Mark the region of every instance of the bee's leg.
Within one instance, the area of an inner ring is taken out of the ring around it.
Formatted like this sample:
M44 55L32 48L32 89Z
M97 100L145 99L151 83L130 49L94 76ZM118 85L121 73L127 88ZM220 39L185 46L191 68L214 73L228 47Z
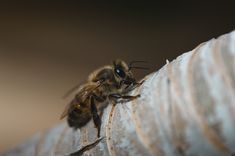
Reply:
M94 96L91 96L91 109L93 120L94 123L98 131L97 136L99 139L100 135L100 131L101 123L101 119L98 113L98 111L95 103Z
M96 94L92 94L92 95L96 101L100 102L104 102L105 100L105 98L101 96L97 96Z
M132 85L135 85L137 87L141 86L145 81L145 80L140 81L142 82L136 82Z
M110 99L114 99L117 101L115 102L120 102L120 103L124 102L128 102L136 99L140 97L140 95L139 94L135 96L123 95L116 93L114 94L110 94L109 97Z
M73 153L70 153L69 156L82 156L84 152L89 150L96 146L100 141L104 139L104 137L97 139L96 141L90 144L83 147L79 150Z
M140 86L144 83L145 80L140 81L142 82L134 82L129 85L125 88L125 93L128 92L129 92Z

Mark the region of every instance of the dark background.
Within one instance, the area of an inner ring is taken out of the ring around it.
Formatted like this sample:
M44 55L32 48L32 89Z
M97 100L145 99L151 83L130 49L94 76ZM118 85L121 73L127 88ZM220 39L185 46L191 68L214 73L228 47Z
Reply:
M65 100L61 99L65 92L76 84L85 80L88 74L98 67L109 63L116 58L120 58L127 61L136 60L145 60L149 62L150 70L146 72L140 71L136 72L139 78L158 69L165 64L166 59L172 60L183 53L194 49L198 44L234 30L235 26L235 15L234 8L235 4L231 1L224 1L218 2L214 1L180 2L160 2L156 3L150 2L134 2L130 3L124 2L108 3L103 1L99 3L71 2L62 3L62 2L50 3L41 1L28 3L24 2L12 3L2 3L0 6L0 126L0 151L11 147L35 133L46 129L60 122L59 117L64 107L72 97Z

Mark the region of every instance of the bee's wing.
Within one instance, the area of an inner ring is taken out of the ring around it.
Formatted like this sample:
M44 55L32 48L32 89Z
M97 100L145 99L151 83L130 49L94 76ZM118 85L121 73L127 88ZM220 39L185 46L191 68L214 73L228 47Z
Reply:
M74 107L74 106L73 102L71 102L67 104L62 114L61 113L60 119L61 119L65 118L68 114L70 109L72 108L70 107Z
M91 94L94 90L95 89L101 85L100 81L99 83L96 83L88 85L82 86L79 91L77 95L76 94L76 98L71 101L71 102L67 104L63 112L60 117L60 119L62 119L67 116L70 111L71 110L77 106L75 105L77 105L81 102L86 100L89 96L90 97Z
M71 88L64 94L62 98L65 99L71 94L77 90L78 90L81 85L82 84L85 82L82 82L77 84Z
M71 88L64 94L62 98L65 99L71 94L77 90L80 90L78 89L82 86L80 85L84 83L85 82L82 82L77 84ZM96 82L97 87L96 85L97 88L100 84L101 85L102 82L103 84L103 80Z

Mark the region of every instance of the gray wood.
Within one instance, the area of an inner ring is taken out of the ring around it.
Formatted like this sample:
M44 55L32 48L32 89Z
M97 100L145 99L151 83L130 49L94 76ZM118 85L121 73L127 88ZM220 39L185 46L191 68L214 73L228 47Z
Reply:
M142 86L131 93L132 95L141 94L140 98L131 102L116 105L110 104L105 110L102 120L101 136L107 137L93 149L85 153L85 155L102 155L106 156L125 155L139 156L146 155L165 155L169 156L178 155L198 155L207 156L232 155L235 151L235 48L235 31L204 43L200 45L190 52L185 53L169 63L168 62L159 70L145 77L146 81ZM55 156L65 155L80 149L82 146L92 142L96 139L96 130L92 121L87 126L77 131L68 128L66 123L59 125L44 133L39 134L13 149L7 151L2 155L9 156L25 156L38 155Z

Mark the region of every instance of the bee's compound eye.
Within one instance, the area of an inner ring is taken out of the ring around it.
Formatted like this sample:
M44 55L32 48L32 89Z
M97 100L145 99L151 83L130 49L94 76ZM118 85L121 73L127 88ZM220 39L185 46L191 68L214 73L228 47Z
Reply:
M122 78L124 78L126 75L124 71L120 68L116 68L115 71L118 76Z

